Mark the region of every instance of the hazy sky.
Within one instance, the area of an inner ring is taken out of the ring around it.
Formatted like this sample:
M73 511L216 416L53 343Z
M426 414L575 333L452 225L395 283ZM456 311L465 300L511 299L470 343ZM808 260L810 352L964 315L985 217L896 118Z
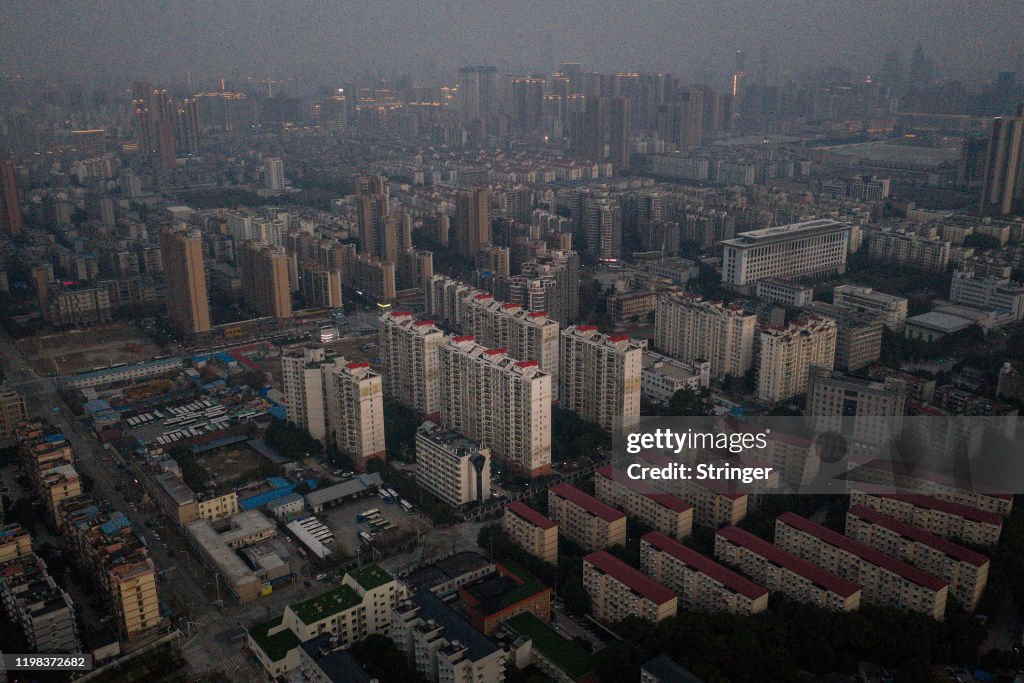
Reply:
M721 78L732 68L734 51L744 49L755 67L763 44L775 65L797 71L829 65L848 65L865 74L878 67L885 51L899 46L906 61L918 39L943 74L987 78L996 71L1021 69L1024 1L868 0L718 0L711 2L670 2L547 0L443 0L318 1L150 0L94 2L86 0L2 0L0 6L0 74L67 74L75 78L125 81L141 77L183 82L186 71L213 76L239 74L252 77L314 76L324 80L400 70L426 77L448 75L463 64L489 63L505 71L549 70L560 61L573 60L597 70L636 69L669 70L685 78Z

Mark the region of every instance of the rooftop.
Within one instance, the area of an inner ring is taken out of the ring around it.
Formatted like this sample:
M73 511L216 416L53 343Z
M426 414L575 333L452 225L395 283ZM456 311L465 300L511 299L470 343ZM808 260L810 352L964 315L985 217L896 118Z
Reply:
M879 525L908 539L922 544L944 553L950 558L980 567L989 562L989 558L982 554L959 545L937 535L883 514L865 506L855 505L850 507L848 514L853 515L873 524Z
M645 496L661 506L675 512L685 512L693 507L681 499L671 494L665 493L642 481L631 479L624 471L616 469L609 465L597 469L597 474L616 482L624 486L634 493Z
M545 530L557 527L556 523L527 505L519 501L514 501L507 506L507 509L528 522L540 528Z
M528 637L533 641L533 645L542 655L572 678L577 680L594 669L594 658L573 641L564 638L532 613L525 612L503 622L506 626L520 635Z
M642 536L642 541L647 543L671 555L693 569L714 579L733 592L751 599L757 599L768 594L767 589L680 543L659 532L651 532Z
M313 624L335 614L345 611L362 603L362 599L353 588L344 584L336 588L291 605L290 608L305 625Z
M625 518L625 514L600 501L568 483L562 483L549 488L549 493L553 493L562 498L566 499L590 513L608 522L613 522Z
M858 484L854 486L854 491L906 503L916 507L932 510L959 517L972 521L991 525L1002 528L1003 517L998 513L985 511L969 506L947 501L928 495L912 493L885 493L874 487Z
M349 572L349 574L364 590L368 591L372 590L393 580L391 575L376 564L371 564Z
M641 596L657 604L662 604L678 596L676 592L663 586L633 567L618 559L603 549L584 557L584 562L590 564L597 569L613 578Z
M424 621L432 620L443 629L444 638L451 642L457 640L468 649L467 655L470 660L477 661L498 651L497 646L490 640L474 628L460 615L429 590L418 591L410 601L420 609L419 615Z
M279 661L285 657L289 651L300 644L298 638L288 629L284 629L272 635L268 635L269 631L280 626L282 621L282 617L278 617L250 627L249 635L272 661Z

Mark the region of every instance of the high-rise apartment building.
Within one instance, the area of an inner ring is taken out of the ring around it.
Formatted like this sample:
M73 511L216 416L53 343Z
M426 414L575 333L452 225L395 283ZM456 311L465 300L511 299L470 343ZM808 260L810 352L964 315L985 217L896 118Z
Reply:
M367 255L386 261L394 261L397 254L397 232L398 224L390 219L389 193L387 179L383 176L362 176L357 179L356 190L357 215L360 241L360 251Z
M358 471L365 471L370 459L386 460L383 403L383 385L381 376L370 368L368 363L362 362L336 363L332 376L331 394L327 397L330 411L330 425L334 431L334 441L339 452L349 457Z
M492 66L468 66L459 69L458 104L460 120L465 126L493 115L497 112L497 68Z
M641 536L641 569L643 573L678 594L680 607L696 610L704 610L749 616L765 610L768 604L769 593L767 589L723 566L664 534L654 531Z
M744 232L731 239L723 240L722 282L725 287L746 293L750 292L757 281L770 277L787 278L812 278L845 273L851 226L829 219L820 219Z
M877 314L881 316L885 325L890 328L900 330L907 315L908 299L875 291L871 288L852 285L839 285L833 289L833 303L836 307L854 310L860 312Z
M292 310L289 282L289 256L283 247L263 245L251 242L245 242L239 247L238 256L242 278L243 297L248 307L262 316L280 318L291 318Z
M635 617L653 622L657 622L677 615L678 597L675 591L668 588L604 550L600 550L583 557L583 585L590 597L594 616L602 622L610 624L618 623L627 617Z
M380 319L379 337L380 351L383 366L384 392L388 397L399 402L431 420L439 419L440 412L440 383L439 350L446 337L431 320L417 320L408 312L395 311L383 314Z
M271 157L264 160L264 164L263 168L264 174L264 185L268 190L275 191L279 191L284 190L286 181L285 182L283 163L281 158Z
M875 363L881 356L882 332L884 325L882 316L874 313L864 313L819 301L810 303L805 309L805 315L814 315L833 320L836 325L836 344L834 360L834 367L844 371L856 371Z
M834 362L836 345L836 326L834 320L811 318L804 321L794 322L784 327L765 327L760 331L757 370L757 400L769 403L777 403L806 392L811 366L818 366L831 370Z
M1021 212L1024 208L1024 104L1018 104L1014 117L996 117L993 121L984 170L981 209L982 215L1001 215Z
M512 78L511 88L512 100L512 113L514 121L521 131L529 132L539 128L543 115L543 105L546 82L543 78L523 77Z
M321 347L293 347L283 350L281 355L283 391L287 405L287 421L307 430L318 441L325 442L330 432L329 422L330 412L328 402L330 375L337 359L334 353Z
M491 243L490 194L490 190L486 188L475 188L471 190L460 190L456 198L455 235L455 246L458 253L465 258L475 261L483 248Z
M25 402L23 397L16 391L5 385L0 385L0 444L6 443L15 437L15 428L26 416Z
M740 378L752 367L755 338L757 331L757 316L744 310L742 306L702 300L698 295L673 294L659 298L655 312L655 342L658 350L667 355L688 362L703 359L711 363L711 377L719 379L727 375Z
M560 406L576 413L585 420L595 422L607 431L633 429L639 422L643 347L625 335L610 336L599 333L595 326L571 326L562 331L561 338L559 369L559 398Z
M17 235L22 232L23 220L15 168L13 162L5 159L0 159L0 233L5 233L9 235Z
M974 611L986 587L991 559L982 554L954 543L937 535L864 506L854 505L847 511L845 533L849 537L946 580L949 584L949 592L967 611Z
M479 444L453 431L426 420L417 430L415 442L417 467L416 474L417 483L451 506L457 508L471 502L483 503L490 500L490 451Z
M583 225L579 235L582 237L584 250L594 258L606 262L616 261L621 257L622 225L621 209L617 200L604 197L595 197L584 200Z
M211 327L204 260L202 234L198 230L174 229L161 232L161 255L167 287L167 300L168 316L173 325L186 335L209 331Z
M922 235L890 230L885 230L872 233L869 238L868 247L868 254L875 259L939 273L944 272L948 265L951 253L951 246L950 242Z
M81 652L74 606L70 596L60 588L49 574L45 562L30 551L0 563L0 600L10 624L21 628L32 654L60 654L64 655Z
M624 97L616 97L611 99L609 121L609 159L616 170L628 168L631 154L631 142L630 138L631 122L631 100Z
M440 347L441 420L443 424L491 449L493 457L513 470L531 476L539 476L551 471L551 377L540 370L537 360L518 360L508 355L506 348L489 349L475 342L470 335L450 339Z

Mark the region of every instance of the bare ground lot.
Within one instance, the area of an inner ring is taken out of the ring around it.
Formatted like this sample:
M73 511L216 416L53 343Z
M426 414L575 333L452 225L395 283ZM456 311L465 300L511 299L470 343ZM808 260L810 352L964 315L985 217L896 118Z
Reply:
M64 375L118 363L134 363L163 354L163 350L133 326L129 324L118 323L104 326L91 327L85 330L70 330L20 339L18 343L28 357L37 372L43 374L55 373Z
M369 525L357 522L356 516L361 512L373 508L379 509L383 518L395 524L401 532L415 532L418 528L422 533L431 527L425 516L418 511L411 515L404 512L397 503L387 504L377 494L363 499L346 502L336 507L330 508L318 515L335 534L337 541L353 557L360 545L358 537L359 531L369 531Z

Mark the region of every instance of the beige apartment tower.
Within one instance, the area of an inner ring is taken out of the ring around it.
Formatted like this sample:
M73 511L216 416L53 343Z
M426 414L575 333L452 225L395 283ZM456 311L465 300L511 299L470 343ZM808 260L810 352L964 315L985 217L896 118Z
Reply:
M161 252L167 288L167 309L169 319L177 329L187 335L209 331L211 327L204 262L202 236L198 230L174 229L161 233Z

